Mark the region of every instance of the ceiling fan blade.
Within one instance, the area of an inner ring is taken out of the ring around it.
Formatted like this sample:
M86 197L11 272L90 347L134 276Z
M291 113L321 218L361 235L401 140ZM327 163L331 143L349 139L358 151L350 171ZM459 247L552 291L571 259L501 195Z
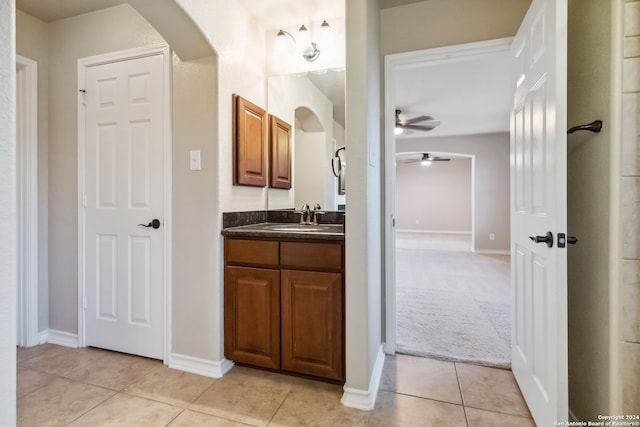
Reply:
M436 126L437 128L437 125L402 125L404 126L400 126L404 129L408 129L425 131L429 131L435 129Z
M435 119L431 116L427 116L421 115L423 116L419 116L405 120L403 123L405 125L409 125L420 122L427 121L431 121Z
M433 157L429 159L432 161L449 161L452 159L448 158Z

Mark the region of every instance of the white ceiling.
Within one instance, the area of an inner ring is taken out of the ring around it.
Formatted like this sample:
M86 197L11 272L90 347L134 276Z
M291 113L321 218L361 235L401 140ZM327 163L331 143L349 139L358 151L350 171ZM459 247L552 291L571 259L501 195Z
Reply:
M421 115L430 115L440 122L440 126L429 132L414 131L398 138L453 136L499 132L509 132L509 114L513 96L512 87L512 63L508 52L494 53L463 59L446 60L435 63L425 63L403 67L396 71L395 94L395 108L399 109L410 118Z
M410 117L414 115L431 115L441 122L441 126L428 133L418 132L403 136L407 138L423 136L443 136L508 131L508 117L511 100L509 91L511 80L510 61L506 55L493 54L485 57L438 64L423 64L398 70L395 94L395 106ZM344 18L345 0L238 0L267 30L295 26L302 23L334 18ZM125 0L16 0L17 8L44 21L49 22L125 3ZM312 81L334 101L338 115L344 110L344 98L343 75L329 74L311 76ZM412 0L379 0L382 9L417 2ZM323 76L332 78L328 83Z
M326 19L330 22L331 18L344 18L345 14L345 0L266 0L238 0L249 12L253 16L261 23L265 30L277 30L282 28L295 27L304 24L308 26L312 22L321 22Z
M50 22L95 11L122 4L127 3L127 0L16 0L16 8L45 22Z

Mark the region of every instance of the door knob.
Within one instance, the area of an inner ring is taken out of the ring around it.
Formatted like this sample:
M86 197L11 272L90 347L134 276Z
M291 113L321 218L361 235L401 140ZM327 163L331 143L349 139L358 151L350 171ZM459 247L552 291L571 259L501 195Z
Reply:
M530 236L529 238L536 243L546 243L547 247L551 248L553 245L553 235L551 232L547 232L545 236Z
M161 224L159 220L158 219L154 219L148 224L139 224L137 225L149 228L157 229L159 228Z

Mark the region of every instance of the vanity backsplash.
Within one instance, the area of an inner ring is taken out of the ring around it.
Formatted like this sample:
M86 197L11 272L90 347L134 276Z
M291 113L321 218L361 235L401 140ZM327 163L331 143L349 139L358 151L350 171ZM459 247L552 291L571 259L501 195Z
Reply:
M223 212L223 228L227 228L262 223L294 223L300 221L300 214L295 213L293 209L285 209L281 210L267 210L255 211L233 212ZM345 211L324 211L325 213L317 218L320 224L344 224Z

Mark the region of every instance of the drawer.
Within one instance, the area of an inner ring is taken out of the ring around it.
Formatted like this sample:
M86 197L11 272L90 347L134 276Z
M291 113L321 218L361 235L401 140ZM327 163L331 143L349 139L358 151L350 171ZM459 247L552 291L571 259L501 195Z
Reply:
M334 243L314 243L292 242L281 242L280 247L280 261L282 266L291 267L314 268L338 270L342 270L342 245Z
M247 240L235 239L225 239L225 259L227 264L245 264L272 265L277 266L279 263L279 241L273 241Z

